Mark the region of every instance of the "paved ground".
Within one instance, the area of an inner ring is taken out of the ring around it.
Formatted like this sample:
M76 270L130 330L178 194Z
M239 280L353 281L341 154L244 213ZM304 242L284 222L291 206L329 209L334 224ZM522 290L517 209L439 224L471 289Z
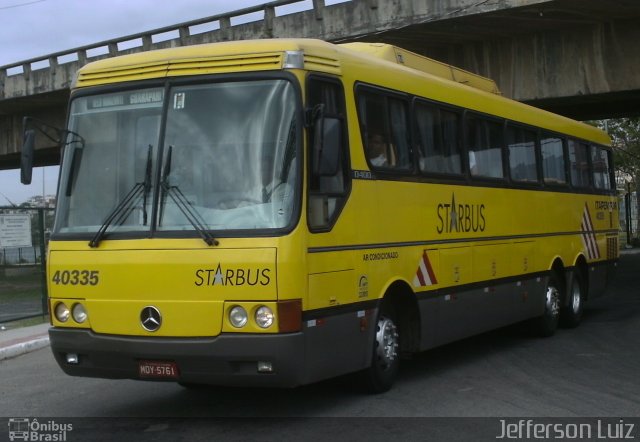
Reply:
M390 430L399 426L412 431L407 440L429 439L418 429L427 424L430 436L442 426L448 439L463 440L475 432L474 420L458 421L388 420L389 417L539 417L612 417L640 417L640 250L623 255L618 275L607 297L588 304L582 325L574 330L560 330L552 339L533 338L522 325L502 329L423 353L403 365L399 380L393 390L383 395L365 396L352 389L348 377L290 390L211 388L193 392L174 384L75 378L63 374L46 348L0 362L0 416L113 417L138 417L137 425L144 430L150 428L167 437L181 425L188 427L189 440L207 440L204 435L220 437L220 432L194 431L203 421L177 421L166 418L243 417L266 418L264 440L275 440L283 429L301 436L310 426L288 418L348 417L368 419L314 420L311 426L322 428L325 436L350 434L356 440L355 432L363 436L374 428L378 439L398 436ZM233 427L226 420L215 428L239 440L244 421ZM493 419L493 432L497 431L498 420ZM640 439L639 419L635 437ZM0 349L5 340L0 333Z
M10 358L16 357L29 352L40 349L44 347L48 347L49 341L48 336L49 322L41 324L27 327L15 328L11 328L11 323L5 326L0 327L0 361Z

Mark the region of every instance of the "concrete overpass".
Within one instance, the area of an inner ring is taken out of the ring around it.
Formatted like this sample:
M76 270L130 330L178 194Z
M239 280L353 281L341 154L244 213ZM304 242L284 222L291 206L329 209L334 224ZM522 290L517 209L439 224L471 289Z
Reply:
M606 118L640 113L640 27L640 0L436 0L353 0L329 6L322 0L279 0L254 7L68 50L0 67L0 168L16 168L21 141L21 119L25 114L38 117L52 124L63 125L70 84L76 70L88 61L147 50L220 41L272 37L308 37L337 42L358 41L378 41L390 43L495 79L505 96L579 119ZM39 146L39 164L55 164L58 160L58 150L44 144ZM299 12L287 13L286 7L298 7Z

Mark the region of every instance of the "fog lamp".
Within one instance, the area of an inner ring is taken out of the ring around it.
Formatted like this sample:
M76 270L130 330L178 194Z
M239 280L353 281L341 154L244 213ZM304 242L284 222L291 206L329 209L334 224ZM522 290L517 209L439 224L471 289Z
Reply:
M260 373L272 373L273 371L273 367L271 362L265 361L258 361L257 366L257 371Z

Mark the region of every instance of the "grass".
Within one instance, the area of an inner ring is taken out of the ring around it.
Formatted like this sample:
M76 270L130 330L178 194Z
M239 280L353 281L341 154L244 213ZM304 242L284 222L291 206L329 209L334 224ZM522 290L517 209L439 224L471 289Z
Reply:
M43 296L46 298L43 287L42 274L39 269L24 271L21 268L19 272L0 271L0 317L3 325L10 324L9 328L21 327L43 322L42 315L33 318L34 313L42 312ZM19 320L17 325L12 318L21 318L31 316L24 325Z
M23 301L35 299L41 300L43 294L40 286L32 288L15 288L7 290L0 290L0 303L8 302Z
M49 319L48 315L39 315L34 317L12 321L2 323L2 325L8 329L13 329L48 323Z
M33 299L41 299L43 295L42 283L39 281L31 281L27 284L8 283L5 281L0 280L0 303L32 300ZM46 294L44 294L45 298Z

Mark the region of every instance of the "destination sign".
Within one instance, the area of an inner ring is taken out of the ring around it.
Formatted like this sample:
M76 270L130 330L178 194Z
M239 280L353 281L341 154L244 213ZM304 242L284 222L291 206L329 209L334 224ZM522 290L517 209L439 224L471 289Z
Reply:
M92 97L88 101L88 109L98 109L123 106L157 105L162 103L164 94L163 90L150 90L146 91L141 91Z

